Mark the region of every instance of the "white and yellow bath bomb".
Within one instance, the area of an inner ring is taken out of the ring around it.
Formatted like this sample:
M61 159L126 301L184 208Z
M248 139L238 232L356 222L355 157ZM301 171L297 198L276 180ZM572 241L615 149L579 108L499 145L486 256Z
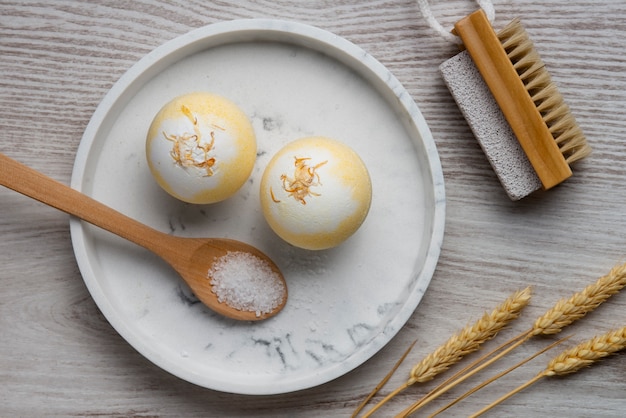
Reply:
M289 143L273 157L264 171L260 187L260 196L263 213L268 223L275 233L292 245L309 250L319 250L331 248L339 245L356 232L366 218L370 207L372 191L371 180L366 166L354 150L341 142L324 137L307 137Z
M208 93L191 93L176 98L164 105L155 117L148 131L146 143L146 156L152 174L160 186L172 196L189 203L204 204L222 201L237 192L250 176L256 159L256 140L253 128L248 118L238 106L223 97Z

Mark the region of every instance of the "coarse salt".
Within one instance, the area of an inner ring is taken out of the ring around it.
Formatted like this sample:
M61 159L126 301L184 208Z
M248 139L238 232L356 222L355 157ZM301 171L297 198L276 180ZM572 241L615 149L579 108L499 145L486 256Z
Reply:
M234 308L244 311L255 312L257 317L271 312L283 302L285 294L285 286L280 277L265 260L246 252L228 252L217 260L208 271L208 277L211 281L212 289L221 303L225 303Z

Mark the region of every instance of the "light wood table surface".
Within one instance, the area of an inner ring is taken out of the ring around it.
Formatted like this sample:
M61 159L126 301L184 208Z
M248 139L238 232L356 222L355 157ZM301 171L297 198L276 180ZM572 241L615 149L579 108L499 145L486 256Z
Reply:
M0 2L0 151L68 184L78 144L94 110L112 85L137 61L159 45L193 29L216 22L245 18L274 18L307 23L338 34L367 51L391 70L413 96L431 129L437 145L445 177L447 208L445 237L439 264L427 293L406 326L378 354L352 372L320 387L276 396L242 396L202 389L166 373L140 355L116 333L97 308L81 279L70 241L68 216L3 188L0 194L0 416L173 416L324 417L349 416L361 399L379 382L413 340L418 340L414 350L382 392L387 393L406 379L410 367L453 334L502 301L514 291L532 284L535 296L522 317L491 343L500 342L525 329L560 298L571 295L626 260L626 2L621 0L589 1L495 0L496 28L520 17L595 152L574 167L575 175L553 191L539 192L519 202L509 201L442 80L437 66L457 51L425 25L415 1L324 1L255 0L229 1L4 1ZM544 379L492 411L489 416L534 417L620 417L626 415L626 353L618 354L572 376ZM562 334L574 336L568 345L626 324L626 295L622 292ZM560 348L556 349L472 396L443 416L465 416L535 375ZM449 26L476 6L472 1L435 1L432 9L442 24ZM499 365L470 382L476 383L538 350L556 338L531 340ZM378 416L391 416L432 387L432 383L407 389ZM443 396L424 412L431 412L468 389L466 384Z

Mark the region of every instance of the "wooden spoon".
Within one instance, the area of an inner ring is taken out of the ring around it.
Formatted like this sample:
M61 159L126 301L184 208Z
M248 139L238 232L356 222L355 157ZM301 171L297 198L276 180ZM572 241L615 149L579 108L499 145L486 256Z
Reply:
M245 243L229 239L211 238L185 238L172 236L158 231L124 215L105 205L0 153L0 184L81 219L124 238L149 250L160 256L178 272L200 301L213 310L225 316L239 320L255 321L268 318L278 313L286 305L287 295L286 284L282 273L270 258L254 247ZM267 263L276 274L276 279L281 281L285 290L280 304L269 313L261 313L258 317L256 312L240 310L218 301L216 294L212 290L211 281L207 276L209 270L217 260L229 252L243 252L252 254Z

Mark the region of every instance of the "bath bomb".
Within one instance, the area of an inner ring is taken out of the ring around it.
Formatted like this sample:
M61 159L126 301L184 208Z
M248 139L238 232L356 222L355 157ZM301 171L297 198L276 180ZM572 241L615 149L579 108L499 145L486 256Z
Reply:
M265 218L274 232L283 239L294 246L310 250L321 250L338 246L355 233L363 223L369 211L372 193L371 179L363 161L353 149L339 141L324 137L308 137L293 141L285 146L274 155L264 171L260 187L260 195L262 210Z
M171 195L183 201L198 204L215 203L226 199L236 193L247 180L250 175L256 160L256 140L253 128L246 114L235 104L226 98L209 93L198 92L180 96L165 104L155 116L149 128L146 141L146 156L150 170L159 185Z

